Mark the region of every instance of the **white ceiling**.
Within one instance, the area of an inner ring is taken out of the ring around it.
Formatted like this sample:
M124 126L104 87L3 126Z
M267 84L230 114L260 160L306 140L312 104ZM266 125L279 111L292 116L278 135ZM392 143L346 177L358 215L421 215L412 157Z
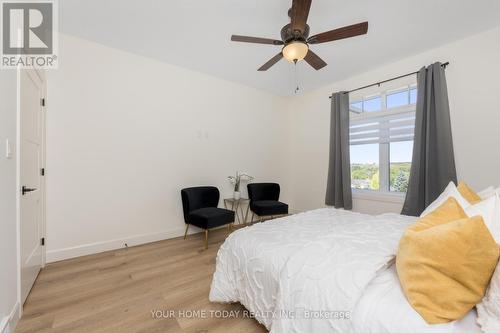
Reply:
M61 28L62 32L149 57L283 95L292 95L294 88L294 66L283 60L266 72L255 70L281 50L278 46L239 43L230 42L230 34L238 34L279 39L280 28L289 22L287 11L291 5L291 0L116 0L59 0ZM370 25L368 35L310 47L330 65L317 72L301 61L298 66L298 75L302 92L366 71L381 65L479 32L500 25L500 0L313 0L308 22L311 28L311 35L339 27L368 20Z

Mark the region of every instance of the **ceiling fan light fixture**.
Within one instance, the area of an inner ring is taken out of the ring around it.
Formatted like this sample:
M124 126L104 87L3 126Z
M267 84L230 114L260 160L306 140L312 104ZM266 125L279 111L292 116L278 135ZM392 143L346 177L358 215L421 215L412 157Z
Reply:
M282 52L284 58L293 63L304 59L306 56L309 50L308 44L304 42L300 41L293 41L284 46Z
M283 45L281 51L259 68L258 71L266 71L277 63L283 58L292 63L296 64L298 61L303 60L316 70L320 70L328 64L309 48L309 44L312 45L325 43L367 34L368 30L368 22L363 22L346 26L309 36L310 28L307 22L311 6L312 0L292 0L292 8L288 11L291 22L287 24L280 30L281 40L276 39L235 35L230 36L232 41L250 43L274 45Z

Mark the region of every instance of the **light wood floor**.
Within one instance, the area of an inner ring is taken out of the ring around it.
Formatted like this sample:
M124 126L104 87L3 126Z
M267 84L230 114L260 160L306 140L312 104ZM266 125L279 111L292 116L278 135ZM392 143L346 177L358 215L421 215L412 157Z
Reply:
M152 332L185 332L200 333L267 332L256 320L248 318L218 319L206 319L200 318L188 319L179 317L154 319L150 310L241 310L245 309L239 304L227 305L210 303L208 297L217 251L227 234L225 229L210 232L209 249L204 251L202 234L189 235L187 240L179 238L78 258L51 264L42 270L25 304L24 313L16 329L16 333L31 332L56 332L67 333L118 332L122 333L135 332L147 333Z

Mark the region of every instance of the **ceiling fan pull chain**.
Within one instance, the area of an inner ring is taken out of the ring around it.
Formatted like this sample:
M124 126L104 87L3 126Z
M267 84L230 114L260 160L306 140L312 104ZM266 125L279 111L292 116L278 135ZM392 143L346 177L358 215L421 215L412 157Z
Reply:
M298 80L298 71L297 62L295 59L294 64L295 69L294 67L295 74L295 83L296 87L294 92L296 95L299 91L300 90Z

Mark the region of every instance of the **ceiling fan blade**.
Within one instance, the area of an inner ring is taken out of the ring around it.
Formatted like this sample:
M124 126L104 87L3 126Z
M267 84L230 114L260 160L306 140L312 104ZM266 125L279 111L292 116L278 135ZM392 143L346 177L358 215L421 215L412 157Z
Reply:
M356 24L321 33L310 37L307 41L310 44L316 44L328 42L353 37L360 35L366 34L368 30L368 22L364 22L362 23Z
M279 45L284 45L283 41L265 38L253 37L248 36L232 35L231 37L231 41L241 42L252 43L262 44Z
M327 63L322 60L318 55L313 52L314 51L309 50L304 60L316 70L318 70L328 65L327 64Z
M293 0L292 4L291 13L291 29L292 33L299 30L302 35L305 31L307 22L312 0Z
M258 71L266 71L275 64L283 58L283 56L281 52L275 56L259 68Z

